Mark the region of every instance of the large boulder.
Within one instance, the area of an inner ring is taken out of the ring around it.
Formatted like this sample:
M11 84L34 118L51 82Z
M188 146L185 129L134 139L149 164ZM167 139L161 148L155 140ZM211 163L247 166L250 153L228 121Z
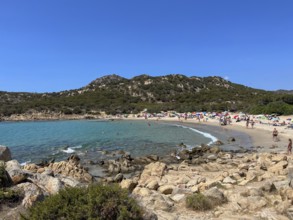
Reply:
M93 181L93 177L79 164L79 160L77 157L73 157L73 156L69 158L68 161L64 161L52 163L50 163L48 167L54 174L54 175L59 174L66 176L72 177L77 180L81 182L85 182L89 183Z
M15 160L11 160L7 162L6 161L5 168L9 175L14 185L18 184L25 181L27 179L28 175L28 173L24 172L21 168L20 164Z
M40 188L48 195L52 195L58 193L62 188L63 190L64 186L59 178L57 178L50 176L42 174L37 173L31 178L28 179Z
M0 145L0 160L6 161L5 162L10 160L12 159L11 154L11 153L8 147Z
M24 198L22 201L22 205L27 208L32 206L35 202L40 201L44 199L44 195L42 191L39 187L32 183L22 183L17 185L17 188L23 191L24 193Z

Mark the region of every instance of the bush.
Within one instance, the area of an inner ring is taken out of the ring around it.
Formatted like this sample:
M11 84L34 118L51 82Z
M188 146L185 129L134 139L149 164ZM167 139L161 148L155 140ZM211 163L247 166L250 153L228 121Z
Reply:
M20 216L24 219L36 220L43 219L43 220L50 219L78 219L82 220L91 219L108 220L117 219L121 220L132 219L142 219L142 210L133 199L128 197L128 193L126 190L122 190L118 185L104 185L99 184L90 186L87 188L68 188L61 190L58 194L48 197L43 201L30 208L26 216Z
M4 164L4 162L3 164L1 160L0 162L0 188L2 187L6 187L10 185L10 180L8 175L5 169Z
M20 193L12 190L10 189L0 188L0 207L2 203L3 204L9 204L16 203L20 201L22 197Z
M193 195L187 196L186 200L186 204L187 208L192 208L190 209L202 211L209 210L213 208L213 204L211 199L207 197L200 193L198 193Z

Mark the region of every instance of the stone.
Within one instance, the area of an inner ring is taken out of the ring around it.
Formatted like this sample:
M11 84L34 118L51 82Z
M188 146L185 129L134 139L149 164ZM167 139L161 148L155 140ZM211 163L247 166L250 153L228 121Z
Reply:
M133 191L132 193L139 196L146 197L150 195L151 194L150 190L146 188L136 187Z
M222 191L220 191L217 187L213 187L203 192L204 195L208 197L213 199L213 201L217 201L215 202L221 204L226 202L227 200Z
M281 174L279 173L288 166L288 162L283 160L274 165L268 168L268 171L273 173L276 174Z
M8 147L1 145L0 146L0 160L2 160L6 162L12 159L10 149Z
M135 181L131 179L125 179L121 181L120 186L122 189L126 189L131 192L132 192L137 185L138 184L137 181Z
M64 188L64 186L59 178L57 178L50 176L42 174L36 173L33 177L29 178L28 179L43 190L48 194L51 195L58 193L60 190Z
M223 183L228 184L226 183L231 184L236 184L237 182L237 181L233 179L229 176L227 177L223 180Z
M210 154L212 155L208 155L207 158L207 159L212 160L216 160L218 157L214 154Z
M219 153L221 150L219 146L213 146L215 147L211 147L209 151L210 153L215 154Z
M151 181L147 183L146 187L149 189L153 190L157 190L159 188L159 184L157 180L154 179L152 180Z
M237 140L233 137L229 137L227 141L230 142L235 142Z
M168 212L170 212L172 208L174 205L174 203L167 198L162 196L157 196L155 199L154 206L155 210L162 210Z
M277 163L281 161L287 161L287 156L286 155L278 154L276 155L275 155L271 158L272 162L277 162Z
M176 202L179 202L183 200L186 196L185 194L176 194L172 196L171 195L171 199Z
M20 164L15 160L11 160L7 162L6 161L5 168L9 175L11 180L12 180L13 184L16 185L24 181L28 178L28 174L24 172L21 168Z
M166 195L171 194L172 194L173 190L174 190L175 186L171 185L162 185L164 186L160 186L158 189L159 192Z
M72 177L66 176L59 176L58 179L60 179L60 180L65 187L67 186L72 187L77 187L81 186L81 183Z
M26 170L27 170L31 172L37 172L39 168L40 170L40 167L35 164L27 164L25 165L24 165L23 169Z
M121 182L123 179L124 178L123 174L119 173L114 177L114 181L117 182Z
M22 183L17 185L17 188L21 189L24 193L24 197L22 201L22 205L27 208L31 207L33 205L38 201L42 201L44 198L43 192L42 191L39 187L32 183L28 183Z

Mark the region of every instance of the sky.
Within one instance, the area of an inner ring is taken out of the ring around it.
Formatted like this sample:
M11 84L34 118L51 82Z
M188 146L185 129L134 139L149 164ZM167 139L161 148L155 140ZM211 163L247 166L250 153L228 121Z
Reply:
M233 82L256 88L268 90L286 89L293 90L293 0L85 0L0 0L0 91L21 92L55 92L83 87L98 77L110 74L116 74L128 78L143 74L158 76L169 74L183 74L189 76L220 76Z

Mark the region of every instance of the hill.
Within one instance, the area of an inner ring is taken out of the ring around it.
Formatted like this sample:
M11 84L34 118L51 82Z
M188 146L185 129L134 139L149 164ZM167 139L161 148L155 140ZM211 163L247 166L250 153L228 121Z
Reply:
M0 115L5 116L34 112L61 113L69 115L72 114L98 114L103 110L110 114L135 113L147 108L149 112L157 112L169 110L174 110L179 112L202 111L241 111L253 113L264 113L293 114L293 95L286 91L281 90L274 92L251 88L243 85L233 83L217 76L205 77L189 77L178 74L154 77L147 75L143 75L137 76L131 79L127 79L117 75L109 75L96 79L84 87L77 89L52 93L22 93L0 92Z

